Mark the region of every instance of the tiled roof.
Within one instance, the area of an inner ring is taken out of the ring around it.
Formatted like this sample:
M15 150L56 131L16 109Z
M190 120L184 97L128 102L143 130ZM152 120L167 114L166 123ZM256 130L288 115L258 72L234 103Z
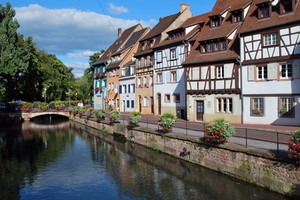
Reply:
M258 4L262 2L262 0L253 0L253 2L249 10L248 16L246 17L244 22L239 32L242 33L254 31L267 28L271 28L271 27L283 25L289 23L295 22L299 22L300 20L300 5L299 0L297 3L294 12L280 15L279 10L279 3L278 3L275 8L273 5L273 7L270 18L258 19L257 7L257 3Z
M119 54L128 48L132 47L133 45L137 43L145 32L146 32L147 28L144 28L144 29L137 31L132 34L128 40L124 45L124 46L120 48L121 49L114 54Z
M192 17L189 18L180 26L185 28L196 24L202 23L205 23L207 21L209 14L209 12L206 13Z
M247 0L249 1L237 1L233 3L235 4L231 5L231 6L229 11L233 11L243 9L247 6L253 1L251 0Z
M106 70L108 70L112 69L117 68L122 61L122 60L118 61L112 62L106 67Z
M101 64L106 62L111 56L113 54L117 52L124 44L128 39L131 34L137 29L141 29L142 28L140 24L138 24L134 26L125 30L122 34L121 37L116 40L104 53L93 65Z
M175 20L180 14L181 13L177 13L172 15L171 15L161 18L160 19L158 23L157 23L155 27L153 27L151 31L147 34L146 34L144 38L142 38L143 41L146 40L150 39L160 34L172 24Z
M184 65L188 64L203 63L213 62L217 62L225 60L231 60L237 58L239 54L238 53L239 46L237 43L238 39L236 33L233 38L228 45L228 50L224 51L215 52L209 53L200 53L199 46L201 42L210 40L228 38L229 35L241 27L241 22L237 23L231 23L231 13L229 12L222 21L221 26L212 28L210 26L210 21L208 20L203 28L197 36L196 41L189 55L184 63ZM229 8L238 9L243 8L249 4L249 0L241 0L237 1L237 0L233 1L229 0L217 0L213 9L209 14L209 16L220 15L225 11L231 9Z

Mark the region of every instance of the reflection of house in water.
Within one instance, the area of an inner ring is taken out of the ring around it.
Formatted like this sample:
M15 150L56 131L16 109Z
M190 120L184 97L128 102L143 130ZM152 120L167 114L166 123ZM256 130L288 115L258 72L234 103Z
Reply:
M270 124L291 125L300 125L300 35L300 8L299 1L294 0L286 1L266 1L254 0L251 5L248 16L245 21L240 32L241 40L242 81L243 103L243 115L244 123Z

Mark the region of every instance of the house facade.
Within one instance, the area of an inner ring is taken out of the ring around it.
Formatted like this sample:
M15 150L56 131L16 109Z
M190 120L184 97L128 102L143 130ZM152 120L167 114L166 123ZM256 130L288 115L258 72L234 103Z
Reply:
M189 5L185 4L181 4L180 8L180 12L166 17L160 18L159 22L153 28L145 37L141 39L137 53L133 56L136 58L136 98L137 110L143 114L151 114L158 113L155 110L155 104L153 92L154 88L153 85L153 81L155 77L153 77L154 70L154 66L155 54L153 48L158 45L168 37L168 31L172 30L176 28L180 25L188 18L192 16Z
M122 71L123 66L132 59L132 55L134 54L137 49L139 39L142 37L147 29L143 29L141 25L138 24L126 30L120 35L119 39L122 44L119 48L115 53L111 55L111 61L106 69L107 77L107 95L108 105L109 109L116 110L120 111L120 104L121 100L120 99L120 82L119 78Z
M159 115L166 112L175 114L179 118L186 118L186 96L184 72L184 68L182 67L182 63L188 55L192 45L195 41L195 36L199 31L202 27L207 16L207 14L202 15L188 18L185 22L178 27L168 32L168 37L163 41L159 44L154 47L154 91L155 113Z
M232 123L240 123L242 118L241 91L239 69L240 71L239 50L239 39L237 33L248 13L251 1L247 0L233 1L227 1L217 0L201 32L198 34L196 42L192 49L190 54L183 64L185 68L187 99L186 105L188 109L187 112L188 120L193 121L202 121L209 122L219 118L223 118Z
M249 11L249 16L245 21L240 31L240 36L242 71L243 119L243 123L291 125L300 125L300 30L300 8L299 1L294 0L280 1L269 1L254 0Z

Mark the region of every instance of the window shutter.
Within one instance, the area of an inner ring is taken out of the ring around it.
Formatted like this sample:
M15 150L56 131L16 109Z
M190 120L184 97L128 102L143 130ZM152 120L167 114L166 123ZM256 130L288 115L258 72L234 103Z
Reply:
M119 92L121 95L122 91L122 85L119 85Z
M134 108L134 100L131 100L131 108Z
M266 66L268 67L268 72L267 79L270 80L277 80L277 73L278 75L277 70L278 72L277 67L277 63L270 63Z
M254 76L254 72L255 66L251 65L253 66L248 66L248 81L254 81L255 80Z
M130 88L130 84L128 84L128 93L132 92L131 91Z
M293 78L295 79L299 79L300 77L300 71L299 67L300 67L298 62L294 62L293 65L293 70L292 68L293 72Z

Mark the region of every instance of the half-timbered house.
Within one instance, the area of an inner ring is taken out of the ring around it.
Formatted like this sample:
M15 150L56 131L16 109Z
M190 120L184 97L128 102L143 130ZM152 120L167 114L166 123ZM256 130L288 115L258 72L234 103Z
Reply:
M187 114L188 120L195 121L212 121L218 118L224 118L229 121L237 123L241 122L241 102L239 78L239 40L237 32L246 16L250 6L251 0L232 1L226 0L217 0L201 32L198 34L196 42L192 49L190 54L184 63L185 70L187 97Z
M119 79L122 69L123 65L130 61L133 55L136 51L138 46L138 41L144 34L147 29L143 29L141 25L138 24L124 31L120 36L118 40L124 43L120 47L115 53L111 55L111 62L107 65L106 69L107 77L107 88L108 86L107 92L108 108L115 110L120 110L120 88L121 90Z
M241 46L242 78L243 106L243 123L268 124L291 125L300 125L300 72L299 68L300 64L300 9L299 0L253 0L248 16L240 30Z
M137 103L136 110L144 114L154 114L154 107L153 88L154 52L153 48L168 37L167 32L174 29L180 25L188 18L192 15L188 4L180 4L180 12L161 18L157 24L153 28L145 37L141 39L137 53L133 56L136 58L136 105Z
M167 32L168 36L166 39L154 47L154 91L155 114L160 114L168 112L171 113L176 114L178 118L186 118L186 99L184 69L181 64L185 59L194 43L196 34L201 30L207 18L208 14L204 14L197 16L188 18L184 23L174 29Z

